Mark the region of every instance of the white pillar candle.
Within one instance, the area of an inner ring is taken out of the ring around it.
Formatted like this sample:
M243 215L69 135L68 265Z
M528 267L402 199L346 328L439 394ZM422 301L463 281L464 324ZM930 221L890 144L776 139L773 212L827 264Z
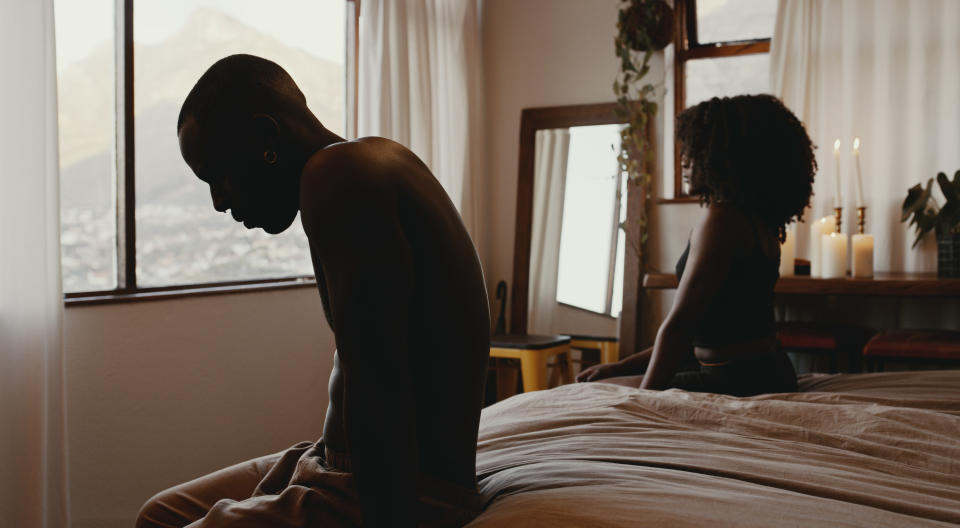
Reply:
M860 145L860 137L855 137L853 144L853 154L855 167L857 200L857 207L864 206L863 192L863 188L860 166L860 155L859 151Z
M821 278L843 278L846 276L847 262L847 239L846 234L833 232L833 233L821 235Z
M780 258L779 275L782 277L794 275L794 261L796 253L796 240L792 229L788 228L785 231L786 237L780 248Z
M836 165L835 178L836 192L834 202L834 207L842 207L841 187L840 176L841 178L840 163L840 140L839 138L835 140L834 147L835 167Z
M831 215L820 219L812 223L810 227L810 273L811 277L821 277L821 245L820 241L822 235L835 232L836 228L836 223L835 216Z
M852 276L858 278L868 278L873 276L873 252L874 244L873 235L869 234L853 234L852 239Z

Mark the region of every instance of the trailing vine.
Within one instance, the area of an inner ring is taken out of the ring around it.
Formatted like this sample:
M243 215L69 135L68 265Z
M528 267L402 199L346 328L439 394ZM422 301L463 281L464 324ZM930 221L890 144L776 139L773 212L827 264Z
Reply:
M672 35L672 9L663 0L624 0L618 12L615 46L616 55L620 60L620 68L613 85L616 98L616 112L627 124L621 131L621 140L617 157L619 170L628 177L628 182L641 187L646 198L650 198L652 179L647 167L653 155L653 147L646 135L648 123L658 110L658 105L654 98L657 89L654 84L642 81L650 69L650 61L654 51L665 47ZM628 237L638 257L643 257L642 249L648 237L647 208L645 203L636 222L640 232L639 243ZM626 231L625 223L619 226Z

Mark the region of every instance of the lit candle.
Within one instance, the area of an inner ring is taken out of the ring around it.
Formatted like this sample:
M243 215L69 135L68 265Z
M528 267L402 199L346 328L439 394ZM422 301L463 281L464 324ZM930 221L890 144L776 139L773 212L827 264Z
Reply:
M821 278L844 278L846 275L847 251L847 238L845 234L833 232L833 233L821 235Z
M842 207L841 187L840 176L841 178L840 163L840 140L839 138L834 141L834 153L836 169L835 176L836 193L834 203L834 207Z
M820 219L812 223L810 227L810 273L811 277L817 277L821 276L821 236L825 234L829 234L836 231L836 221L835 216L831 215Z
M786 228L785 232L786 236L784 241L781 245L780 252L780 259L779 274L781 277L794 275L794 264L796 244L796 240L791 228Z
M860 166L860 152L859 154L860 141L860 137L855 137L853 144L853 154L855 165L856 180L857 202L858 207L865 205L863 197L863 187Z
M873 276L873 250L874 244L873 235L867 234L854 234L852 237L852 276L858 278L868 278Z

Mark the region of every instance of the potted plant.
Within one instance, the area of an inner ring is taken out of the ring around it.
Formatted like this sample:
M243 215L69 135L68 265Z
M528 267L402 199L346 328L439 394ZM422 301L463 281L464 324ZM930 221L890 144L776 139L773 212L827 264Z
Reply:
M916 247L925 234L932 230L935 231L938 247L938 277L960 277L960 170L958 170L951 181L943 172L936 174L937 182L946 200L942 208L931 195L933 178L929 179L925 188L920 183L910 188L902 207L902 222L910 219L910 225L916 225L917 235L912 247Z

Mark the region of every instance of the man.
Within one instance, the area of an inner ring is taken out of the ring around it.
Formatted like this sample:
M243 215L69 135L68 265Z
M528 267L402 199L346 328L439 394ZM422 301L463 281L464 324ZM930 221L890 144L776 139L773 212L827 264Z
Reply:
M337 343L329 386L329 403L321 442L300 444L283 453L240 464L163 492L144 505L137 526L288 526L449 526L465 524L482 510L482 500L476 490L475 464L476 441L489 348L489 310L481 268L474 248L457 211L429 169L411 151L388 139L370 137L347 141L326 129L307 107L303 95L288 74L274 62L248 55L234 55L218 61L201 77L184 102L177 127L182 155L197 177L209 185L214 207L251 229L258 227L273 235L286 229L300 212L326 317Z

